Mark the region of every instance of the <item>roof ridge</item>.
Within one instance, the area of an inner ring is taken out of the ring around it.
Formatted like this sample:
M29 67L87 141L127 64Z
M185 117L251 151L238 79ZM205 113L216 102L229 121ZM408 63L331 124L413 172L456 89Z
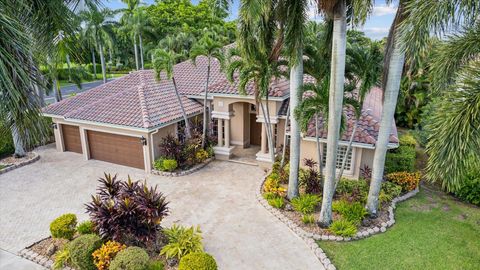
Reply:
M151 123L148 111L147 104L145 97L144 89L145 87L145 80L143 74L143 72L140 73L140 83L138 87L137 88L142 116L143 128L148 128L151 124Z
M65 115L64 117L68 118L70 115L78 113L96 105L100 103L100 102L104 102L105 100L109 100L122 94L128 91L130 89L126 88L117 93L103 98L99 99L96 101L85 106L83 106L73 110ZM125 76L116 80L111 81L103 84L97 87L101 87L103 88L108 84L115 82L117 82L121 79L125 78L128 76L130 76L136 73L132 73ZM96 88L95 86L94 90Z

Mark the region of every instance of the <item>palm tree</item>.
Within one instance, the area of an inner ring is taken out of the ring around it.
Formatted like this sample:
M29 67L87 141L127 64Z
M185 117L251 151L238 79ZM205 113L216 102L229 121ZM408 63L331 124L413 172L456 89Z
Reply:
M167 79L171 79L173 84L175 93L185 122L185 135L187 139L191 138L191 131L190 124L181 99L176 83L173 70L178 56L173 50L169 50L157 49L154 54L154 58L153 65L157 79L161 81L161 72L165 71Z
M388 144L398 95L402 73L406 54L414 65L416 59L416 55L423 54L426 47L431 33L435 33L441 35L453 29L465 25L473 25L478 19L480 9L478 1L461 0L451 1L413 1L401 0L394 20L392 24L387 42L384 60L383 84L384 88L384 100L379 133L374 156L372 178L366 207L370 215L374 217L377 213L378 198L383 178L385 159Z
M380 49L380 45L378 42L374 42L369 45L369 48L356 44L350 44L347 48L347 65L352 77L352 84L355 85L356 93L350 96L355 101L352 105L355 118L353 128L345 154L343 158L340 170L337 176L336 184L338 183L342 177L351 148L358 124L358 121L361 115L362 109L366 95L369 93L372 87L378 84L382 65L381 67L382 55Z
M153 28L150 24L150 20L146 13L146 9L138 7L134 10L133 15L129 18L128 23L130 28L133 33L134 39L134 47L136 47L136 37L138 36L139 43L140 65L141 69L144 70L144 54L143 41L142 34L150 34L154 32Z
M94 43L97 50L99 54L102 68L102 73L103 81L105 84L107 80L106 73L106 65L104 53L107 40L114 40L114 34L112 26L116 23L110 20L113 18L113 12L106 8L101 10L94 4L87 4L88 10L80 12L79 16L80 16L85 24L83 31L84 31L84 36L88 37Z
M121 1L127 5L127 7L119 11L124 13L120 19L120 23L124 26L121 30L130 34L131 26L130 24L134 15L135 11L136 11L140 4L140 0L123 0ZM136 70L139 70L137 42L136 34L133 34L132 37L134 45L134 53L136 68Z
M204 56L208 58L207 73L205 87L203 117L202 148L205 148L206 144L207 134L207 126L210 122L209 111L207 108L208 102L207 98L208 96L208 89L210 77L211 63L212 59L219 61L220 65L223 66L224 60L224 53L223 49L222 44L217 41L215 37L214 33L208 32L191 48L190 57L195 65L198 56Z
M351 11L348 13L356 15L351 18L352 24L360 24L364 22L368 14L372 8L372 1L342 0L326 0L322 1L318 1L318 8L325 16L333 21L333 28L332 41L330 82L329 99L329 111L327 141L326 166L325 184L324 184L322 205L321 210L319 224L324 227L329 226L332 220L332 204L335 185L336 173L336 164L338 143L340 136L341 117L343 108L345 70L346 43L347 8Z

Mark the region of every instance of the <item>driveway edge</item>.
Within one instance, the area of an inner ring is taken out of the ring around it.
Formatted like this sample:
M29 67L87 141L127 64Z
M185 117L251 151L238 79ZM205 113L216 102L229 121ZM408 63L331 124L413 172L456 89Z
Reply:
M21 167L28 165L37 161L40 159L40 155L35 152L31 152L35 155L34 156L32 159L21 162L17 164L11 165L0 170L0 175L8 172Z

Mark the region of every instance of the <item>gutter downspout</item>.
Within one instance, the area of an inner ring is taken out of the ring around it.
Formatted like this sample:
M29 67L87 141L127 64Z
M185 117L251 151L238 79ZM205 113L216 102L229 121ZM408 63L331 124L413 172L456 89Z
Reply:
M151 141L150 145L152 158L152 163L156 162L155 161L154 151L153 144L153 135L159 132L160 128L157 128L155 131L150 133L150 143Z

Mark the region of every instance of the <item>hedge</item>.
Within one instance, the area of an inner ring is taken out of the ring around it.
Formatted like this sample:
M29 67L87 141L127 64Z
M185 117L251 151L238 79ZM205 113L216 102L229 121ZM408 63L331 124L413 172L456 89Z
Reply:
M415 170L416 151L415 148L415 139L410 135L403 135L400 139L399 148L390 150L387 154L385 164L385 173L387 174L395 172L414 172Z

